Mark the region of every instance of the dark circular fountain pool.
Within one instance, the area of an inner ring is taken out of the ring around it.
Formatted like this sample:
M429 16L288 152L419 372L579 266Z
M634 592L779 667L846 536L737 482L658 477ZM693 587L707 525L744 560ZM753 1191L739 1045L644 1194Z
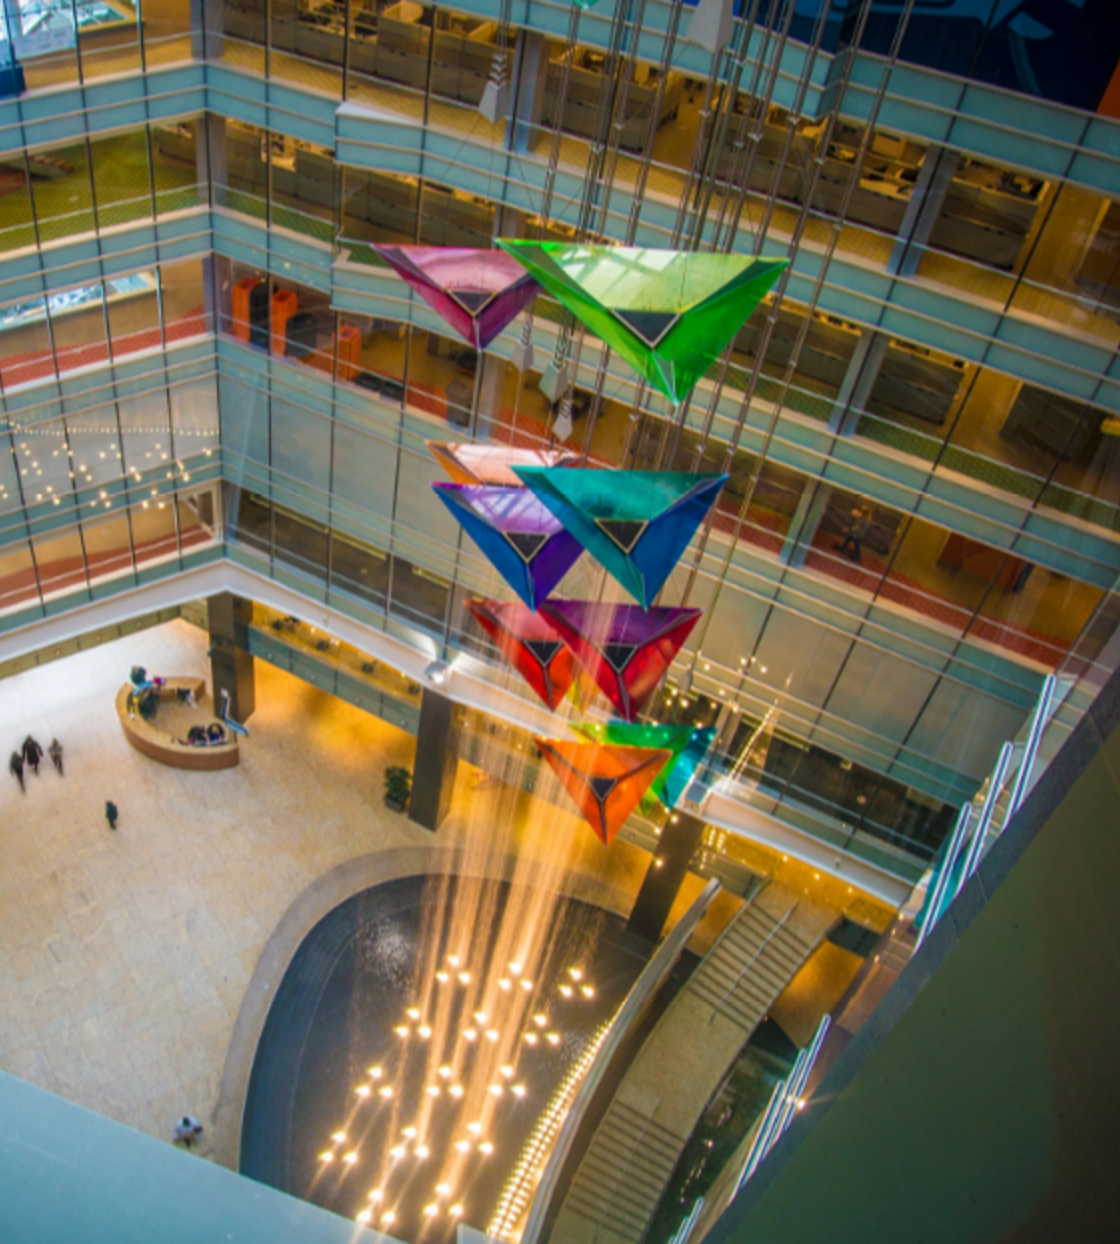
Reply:
M453 1241L459 1220L486 1231L514 1173L549 1121L559 1122L561 1102L597 1034L615 1012L646 961L649 945L626 933L622 920L582 901L561 901L504 883L413 877L383 884L353 897L328 914L305 938L277 989L254 1061L243 1119L240 1164L243 1174L408 1241ZM524 964L511 957L511 941L533 920L540 924Z

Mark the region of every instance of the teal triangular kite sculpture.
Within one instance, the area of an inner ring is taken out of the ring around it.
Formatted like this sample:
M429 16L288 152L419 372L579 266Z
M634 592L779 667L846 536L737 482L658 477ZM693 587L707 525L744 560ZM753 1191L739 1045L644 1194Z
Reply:
M499 246L518 259L536 280L596 335L620 354L652 386L676 404L682 403L774 284L789 261L730 254L499 239Z
M627 472L593 469L514 467L515 472L581 544L646 610L650 607L728 478L725 474L697 474L678 472Z

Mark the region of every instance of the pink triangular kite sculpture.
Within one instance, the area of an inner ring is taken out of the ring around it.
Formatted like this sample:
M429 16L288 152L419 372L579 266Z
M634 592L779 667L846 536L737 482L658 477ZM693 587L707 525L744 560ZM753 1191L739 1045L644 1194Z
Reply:
M477 350L483 350L530 303L541 287L517 260L502 251L467 248L378 245L373 248L404 281L464 339Z

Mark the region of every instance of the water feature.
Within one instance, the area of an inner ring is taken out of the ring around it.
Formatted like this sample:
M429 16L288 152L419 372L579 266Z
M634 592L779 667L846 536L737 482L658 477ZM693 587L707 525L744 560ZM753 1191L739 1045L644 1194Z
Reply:
M540 889L460 875L392 881L355 896L330 913L306 938L277 991L254 1064L242 1134L242 1172L407 1241L450 1241L460 1220L486 1231L512 1172L562 1084L576 1072L584 1052L616 1010L645 962L649 947L625 933L621 919L577 900L559 900Z

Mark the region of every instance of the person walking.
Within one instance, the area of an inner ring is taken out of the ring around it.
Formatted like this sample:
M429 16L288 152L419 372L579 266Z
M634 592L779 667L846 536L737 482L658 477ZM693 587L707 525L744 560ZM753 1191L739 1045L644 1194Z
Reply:
M41 746L32 736L28 735L23 742L22 751L25 764L31 767L38 777L40 763L44 754Z
M10 758L9 765L9 770L12 775L16 777L21 787L21 792L25 793L24 772L24 762L22 754L17 751L13 751Z
M117 826L117 821L119 813L117 806L111 801L106 801L105 810L105 815L111 830L115 830Z
M861 553L862 543L871 527L872 519L872 511L869 505L863 504L853 509L851 513L851 521L842 541L832 546L834 550L843 553L852 548L851 560L858 564L862 564Z
M203 1133L203 1125L196 1119L189 1115L183 1117L178 1121L173 1130L174 1141L183 1143L189 1150L193 1140Z
M56 738L52 738L47 750L52 763L61 777L63 774L63 751L62 746Z

